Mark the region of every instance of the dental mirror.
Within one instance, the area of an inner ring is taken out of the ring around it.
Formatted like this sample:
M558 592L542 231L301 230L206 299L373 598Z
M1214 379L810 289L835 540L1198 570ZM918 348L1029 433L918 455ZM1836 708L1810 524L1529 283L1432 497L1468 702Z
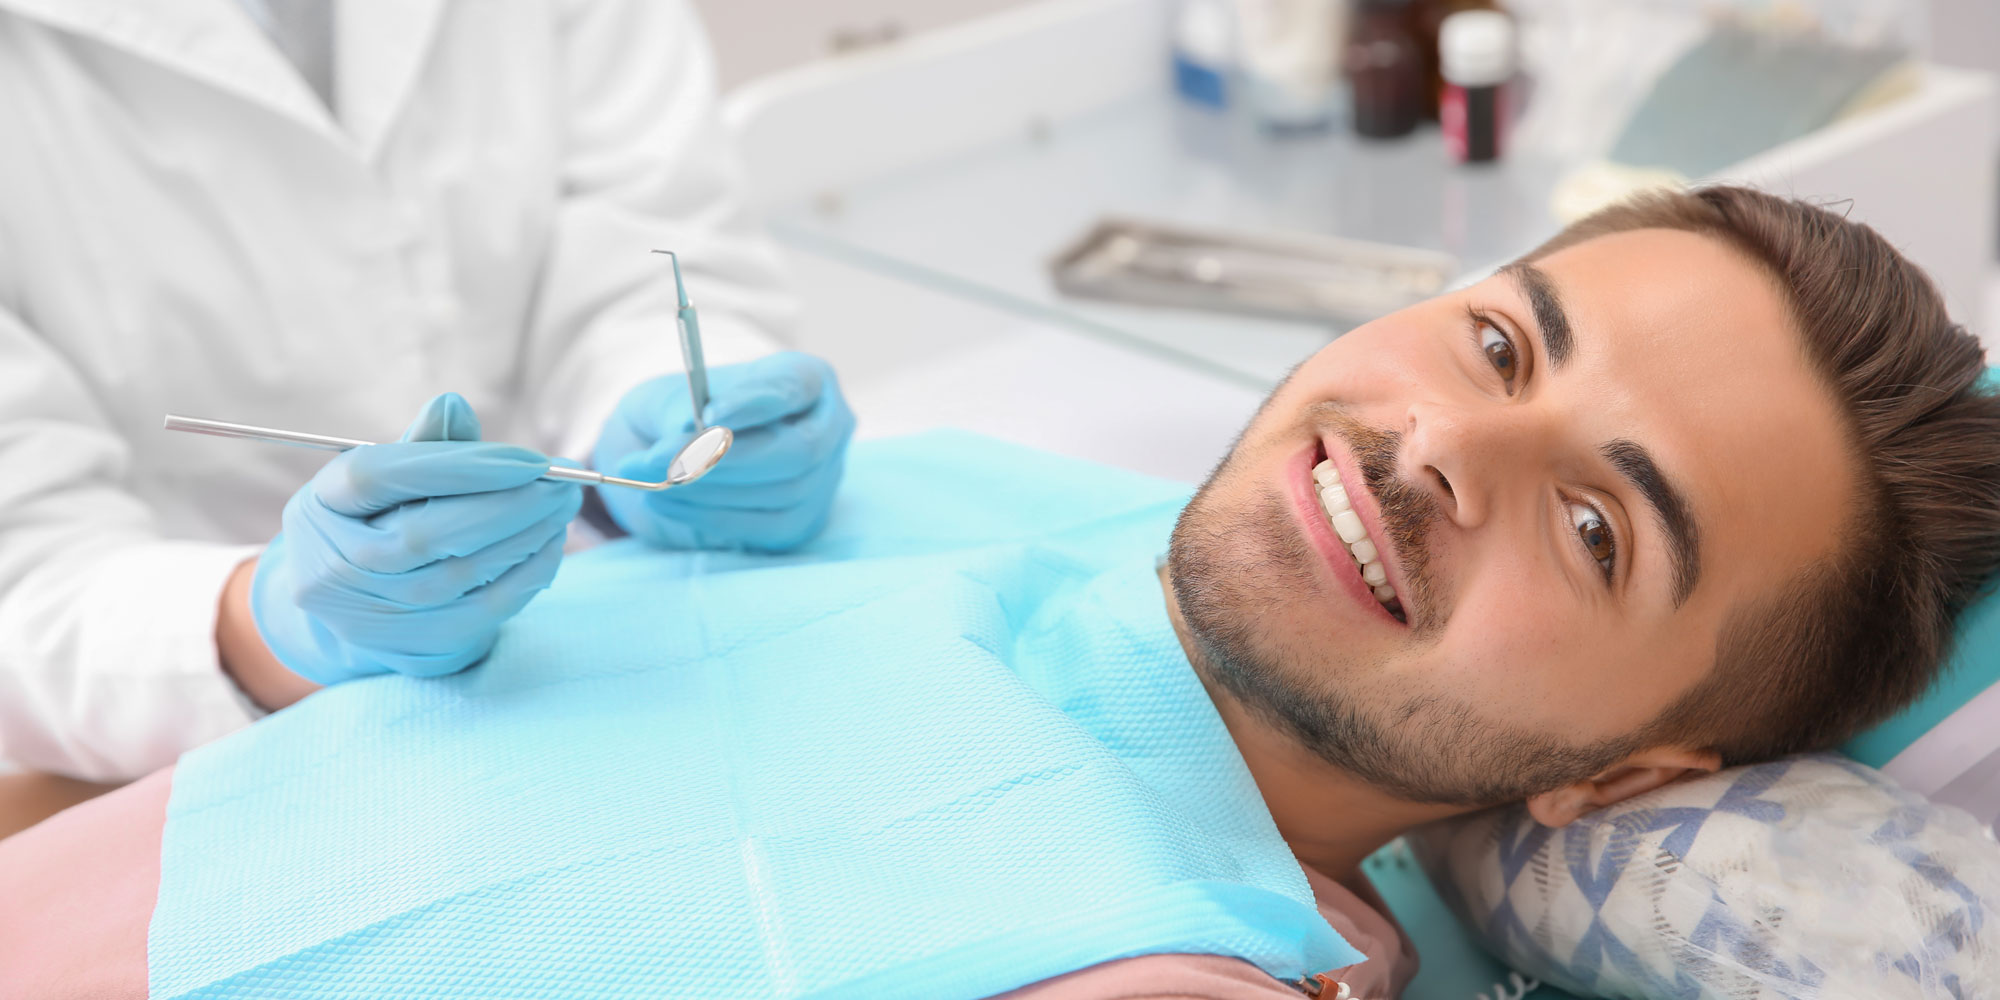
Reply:
M728 427L713 424L702 430L682 447L668 467L666 485L684 485L699 479L715 467L733 445L733 433Z

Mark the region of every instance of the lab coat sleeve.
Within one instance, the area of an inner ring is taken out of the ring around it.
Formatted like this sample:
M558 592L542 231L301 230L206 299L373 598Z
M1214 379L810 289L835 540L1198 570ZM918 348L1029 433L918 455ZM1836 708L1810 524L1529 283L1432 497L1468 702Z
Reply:
M15 766L105 781L136 777L174 761L181 752L248 724L253 711L218 664L214 632L219 594L232 569L258 548L161 540L146 505L125 488L130 461L129 444L113 431L76 371L12 313L0 307L0 464L9 471L0 478L0 757Z
M677 251L690 295L699 310L707 362L712 366L755 358L779 348L792 315L777 251L750 213L746 176L717 113L713 59L700 21L687 0L570 0L559 9L561 77L567 98L563 193L540 280L524 386L533 439L560 455L588 459L604 420L627 389L650 377L681 370L668 259L648 252L656 248Z

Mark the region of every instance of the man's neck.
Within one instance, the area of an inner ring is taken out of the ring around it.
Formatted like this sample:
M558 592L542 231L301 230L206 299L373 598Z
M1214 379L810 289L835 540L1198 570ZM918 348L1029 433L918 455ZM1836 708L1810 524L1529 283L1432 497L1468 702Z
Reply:
M1283 838L1299 860L1354 890L1361 883L1360 864L1367 856L1412 827L1464 811L1461 807L1416 804L1390 796L1312 754L1287 734L1214 683L1182 616L1163 565L1159 574L1165 600L1176 635L1235 742Z

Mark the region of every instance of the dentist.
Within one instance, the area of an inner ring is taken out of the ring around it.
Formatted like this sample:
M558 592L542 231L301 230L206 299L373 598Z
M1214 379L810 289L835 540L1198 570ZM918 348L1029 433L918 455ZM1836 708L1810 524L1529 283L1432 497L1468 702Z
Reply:
M717 120L711 54L687 0L0 0L0 291L0 590L0 762L104 781L141 775L324 684L386 671L438 675L477 664L504 621L553 578L573 514L656 545L784 549L804 542L824 522L854 422L822 361L776 350L788 313L775 254L747 218L742 175ZM538 479L555 455L626 475L665 463L693 426L672 326L669 286L653 247L676 249L703 308L714 396L706 416L737 429L737 450L703 482L657 495L586 498L575 486ZM169 410L383 440L416 413L402 440L335 457L161 433Z

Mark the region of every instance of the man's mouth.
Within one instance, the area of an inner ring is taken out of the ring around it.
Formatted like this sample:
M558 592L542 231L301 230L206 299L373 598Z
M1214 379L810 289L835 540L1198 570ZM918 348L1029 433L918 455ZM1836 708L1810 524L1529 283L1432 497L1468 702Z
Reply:
M1311 468L1311 487L1331 528L1359 569L1363 582L1372 588L1373 595L1397 621L1407 624L1407 617L1400 598L1389 581L1378 543L1370 537L1360 516L1355 511L1339 472L1331 461L1323 457Z

